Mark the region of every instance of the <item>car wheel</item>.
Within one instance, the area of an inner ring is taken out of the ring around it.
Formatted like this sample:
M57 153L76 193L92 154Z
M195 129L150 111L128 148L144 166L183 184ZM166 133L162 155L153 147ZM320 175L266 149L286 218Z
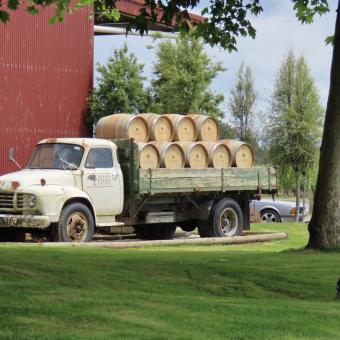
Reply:
M275 211L274 210L266 209L261 212L261 223L280 223L281 221L280 215Z

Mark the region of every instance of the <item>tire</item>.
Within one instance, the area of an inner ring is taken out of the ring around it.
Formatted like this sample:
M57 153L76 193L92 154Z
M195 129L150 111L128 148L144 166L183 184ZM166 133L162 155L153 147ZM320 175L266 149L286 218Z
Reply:
M260 222L263 223L281 223L281 218L279 214L274 210L270 209L266 209L260 212Z
M211 222L210 219L208 220L202 220L198 221L198 232L201 238L213 237L212 230L212 229L210 226Z
M163 224L165 225L161 226L161 230L160 235L161 233L161 239L166 240L173 239L175 235L176 229L177 228L176 224L172 224L170 223L168 224Z
M234 200L229 198L225 198L216 203L212 210L211 215L211 222L209 226L211 230L210 234L213 237L226 237L237 236L241 234L243 227L243 216L242 211L238 203Z
M52 226L52 237L53 241L62 242L87 242L91 241L94 233L94 219L92 213L89 208L85 205L81 203L71 203L63 208L59 218L59 222Z
M164 224L157 224L145 225L137 226L135 227L136 235L139 238L145 240L160 240L173 239L175 234L176 229L176 225L171 223L168 223Z

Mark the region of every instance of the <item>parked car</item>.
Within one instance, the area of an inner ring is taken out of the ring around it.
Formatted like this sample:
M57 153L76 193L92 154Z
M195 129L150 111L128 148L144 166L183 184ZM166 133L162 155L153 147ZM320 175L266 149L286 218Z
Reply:
M296 206L294 202L285 201L279 200L263 199L259 201L253 199L250 203L250 210L251 222L273 223L280 222L293 222L295 219ZM304 207L300 206L299 213L299 222L305 219L308 213L308 206L306 206L306 210L303 217L303 208Z

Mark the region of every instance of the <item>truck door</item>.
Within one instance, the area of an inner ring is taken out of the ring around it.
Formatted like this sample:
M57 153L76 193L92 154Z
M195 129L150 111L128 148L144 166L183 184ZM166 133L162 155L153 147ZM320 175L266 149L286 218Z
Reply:
M101 147L95 147L89 150L84 166L83 185L83 189L90 197L95 207L97 215L100 216L116 215L121 212L123 203L122 200L122 177L120 168L117 164L116 156L113 157L113 151L111 148Z

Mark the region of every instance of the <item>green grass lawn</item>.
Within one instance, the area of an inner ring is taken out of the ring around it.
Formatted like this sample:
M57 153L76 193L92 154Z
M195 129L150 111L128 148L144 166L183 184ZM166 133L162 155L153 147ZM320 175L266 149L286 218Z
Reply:
M276 230L289 232L288 240L249 245L157 247L123 250L88 248L48 248L36 246L0 246L0 338L72 339L76 338L99 339L268 339L340 339L340 301L335 300L336 282L340 274L340 254L314 252L301 250L307 241L306 224L278 224L274 225L254 225L253 230Z

